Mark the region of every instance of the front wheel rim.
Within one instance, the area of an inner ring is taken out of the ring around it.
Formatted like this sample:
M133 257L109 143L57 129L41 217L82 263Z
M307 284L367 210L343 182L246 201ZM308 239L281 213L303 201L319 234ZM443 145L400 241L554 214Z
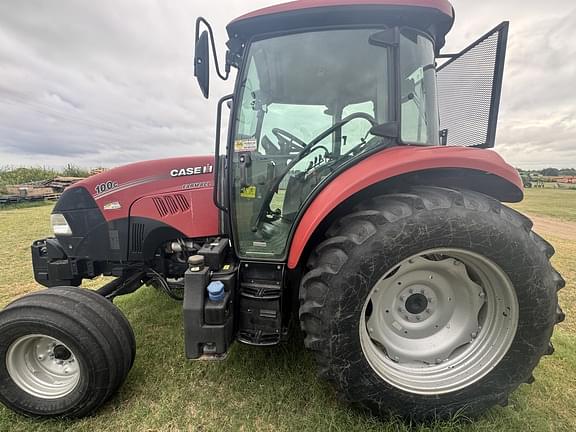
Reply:
M80 366L76 357L72 350L58 339L46 335L34 334L21 337L12 343L8 349L6 357L6 364L8 373L16 385L22 390L35 397L47 400L61 398L71 393L78 385L80 378Z
M504 271L489 259L474 252L460 249L443 248L426 251L406 259L385 274L373 287L363 308L360 323L360 339L363 352L372 369L386 382L406 392L427 395L445 394L463 389L480 380L498 365L509 349L515 337L519 318L518 300L512 283Z

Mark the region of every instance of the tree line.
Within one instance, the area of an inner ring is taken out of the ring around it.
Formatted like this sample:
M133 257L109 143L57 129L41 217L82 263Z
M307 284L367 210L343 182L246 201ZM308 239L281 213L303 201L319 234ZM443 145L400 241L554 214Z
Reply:
M6 186L23 184L28 183L53 179L58 176L71 177L89 177L89 170L69 164L65 168L60 170L44 167L0 167L0 192L5 192Z
M572 168L567 169L549 168L538 170L531 170L517 169L522 174L538 174L542 176L548 177L569 176L576 176L576 169Z

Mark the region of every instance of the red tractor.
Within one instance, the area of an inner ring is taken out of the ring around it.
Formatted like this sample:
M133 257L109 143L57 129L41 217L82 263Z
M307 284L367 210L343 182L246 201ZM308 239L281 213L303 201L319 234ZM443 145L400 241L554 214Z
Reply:
M203 18L198 19L195 70L203 94L208 97L211 53L219 76L225 80L237 69L234 92L218 103L215 155L141 162L102 173L68 188L54 208L52 218L54 237L36 241L31 247L36 281L49 288L15 300L0 313L0 398L6 406L29 416L78 417L92 413L120 387L134 362L135 342L129 323L111 301L150 283L182 303L187 359L224 360L235 341L261 347L279 344L288 338L291 319L299 322L305 336L304 345L316 355L320 376L332 382L342 397L381 416L391 413L418 420L449 417L457 412L475 416L496 404L503 405L519 384L532 382L532 372L542 356L554 352L550 340L555 325L564 319L556 293L566 283L548 262L555 249L535 233L529 220L501 203L522 201L524 188L517 171L493 152L509 24L503 23L458 54L440 53L455 18L448 0L299 0L250 13L231 22L224 68L218 64L212 29ZM116 277L96 292L79 288L83 281L102 275ZM224 148L219 145L223 110L230 109L229 134Z

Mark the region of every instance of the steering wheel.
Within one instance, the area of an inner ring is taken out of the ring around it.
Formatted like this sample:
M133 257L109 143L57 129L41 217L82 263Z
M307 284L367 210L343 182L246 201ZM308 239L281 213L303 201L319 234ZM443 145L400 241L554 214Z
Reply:
M289 132L279 128L273 128L272 132L278 140L279 144L286 154L290 153L292 151L301 151L306 147L306 143L302 140Z
M298 156L291 161L286 168L283 175L279 176L271 186L268 192L262 201L262 205L252 224L252 231L256 232L267 214L272 213L270 209L270 204L285 174L289 172L294 166L313 150L314 147L327 137L350 122L356 119L363 119L369 122L372 126L376 126L377 122L375 118L367 113L357 112L346 117L337 123L327 129L307 144L303 143L304 144ZM281 132L279 133L286 132L276 128L273 132L275 135L279 131ZM288 133L289 137L293 137L292 135Z
M292 163L297 163L301 158L307 155L310 151L314 147L323 140L332 134L337 130L341 128L350 122L356 119L363 119L369 122L373 127L377 125L376 119L372 116L366 113L361 112L357 112L350 115L346 117L339 122L330 127L323 132L311 141L304 147L300 153L300 157Z

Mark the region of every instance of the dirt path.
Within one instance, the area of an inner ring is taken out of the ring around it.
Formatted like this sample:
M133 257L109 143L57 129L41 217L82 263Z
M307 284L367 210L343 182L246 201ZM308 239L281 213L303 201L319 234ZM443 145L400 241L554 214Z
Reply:
M548 235L571 241L576 241L576 222L569 222L547 217L532 215L527 215L534 223L534 230L541 235Z

